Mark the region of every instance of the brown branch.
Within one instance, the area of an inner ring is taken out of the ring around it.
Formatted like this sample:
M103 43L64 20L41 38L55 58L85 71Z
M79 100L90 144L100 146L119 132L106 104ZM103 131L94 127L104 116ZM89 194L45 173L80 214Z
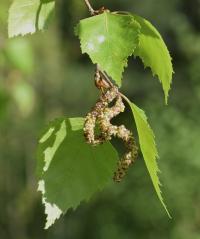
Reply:
M91 15L95 15L95 11L92 7L89 1L90 0L84 0L85 3Z

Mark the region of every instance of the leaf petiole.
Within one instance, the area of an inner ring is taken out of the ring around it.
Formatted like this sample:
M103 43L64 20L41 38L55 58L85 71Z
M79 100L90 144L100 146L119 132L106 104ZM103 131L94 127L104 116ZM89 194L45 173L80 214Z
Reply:
M95 15L95 11L91 5L89 1L90 0L84 0L85 3L88 8L89 11L91 15Z

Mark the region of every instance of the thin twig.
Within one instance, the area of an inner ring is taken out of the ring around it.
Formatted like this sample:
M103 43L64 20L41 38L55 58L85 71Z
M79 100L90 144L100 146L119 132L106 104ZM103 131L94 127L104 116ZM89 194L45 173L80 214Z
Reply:
M114 85L109 78L105 72L100 69L99 65L97 65L97 70L99 70L102 75L107 82L112 88ZM128 103L130 103L130 101L124 94L119 91L120 92L118 92L121 97Z
M88 10L89 10L91 15L94 15L95 13L95 11L92 7L89 1L90 0L84 0L85 3L88 8Z
M112 88L113 86L113 84L107 75L104 71L100 69L99 65L97 65L97 69L102 75L107 82Z
M130 103L130 101L123 93L119 92L119 94L129 105Z

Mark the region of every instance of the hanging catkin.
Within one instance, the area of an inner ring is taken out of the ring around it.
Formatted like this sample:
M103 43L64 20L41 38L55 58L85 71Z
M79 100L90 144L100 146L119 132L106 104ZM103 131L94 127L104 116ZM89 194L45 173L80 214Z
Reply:
M93 108L90 113L88 113L85 119L84 131L84 135L88 144L97 145L103 143L104 141L108 141L112 139L112 137L117 137L123 140L127 149L127 152L123 155L122 159L118 163L118 167L115 173L113 178L115 182L120 182L126 174L129 168L137 157L138 148L137 147L133 135L124 125L118 126L111 124L111 120L125 110L125 106L120 95L117 86L109 86L107 82L103 79L101 77L100 73L97 71L95 75L95 81L96 85L102 92L100 98L97 102ZM96 125L98 125L100 133L97 137L95 131ZM114 102L114 105L110 108L109 105Z

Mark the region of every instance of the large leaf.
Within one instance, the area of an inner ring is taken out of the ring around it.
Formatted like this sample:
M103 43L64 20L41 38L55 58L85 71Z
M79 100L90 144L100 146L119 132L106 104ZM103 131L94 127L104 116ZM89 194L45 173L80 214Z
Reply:
M158 197L166 211L169 216L170 217L171 217L163 200L163 198L161 194L159 177L158 176L159 169L156 160L158 158L158 154L156 146L154 134L148 123L147 118L144 112L134 104L129 101L128 102L129 104L133 113L134 118L136 123L137 131L138 131L140 147L145 161L146 166L150 175L152 181L156 192L158 196Z
M41 0L14 0L14 1L11 6L9 12L8 27L8 31L9 37L13 37L19 35L24 35L29 33L33 33L37 30L41 30L44 29L47 20L54 7L55 3L53 0L49 1Z
M87 53L91 59L94 64L99 64L102 69L107 72L108 75L113 78L120 87L121 85L121 80L123 71L125 66L127 66L127 58L133 54L134 50L137 46L139 41L140 25L134 20L132 16L128 15L119 15L106 12L97 16L91 17L80 21L79 25L76 27L75 32L80 37L82 53Z
M116 151L110 143L105 143L102 145L94 147L86 143L83 134L83 118L74 118L72 119L59 119L50 124L49 128L40 141L39 148L38 164L39 188L43 195L43 202L45 205L45 211L47 215L47 219L46 228L52 225L57 218L58 218L70 208L74 209L84 200L88 200L96 191L103 189L108 182L111 181L115 170L116 170L118 157Z
M141 17L134 15L134 18L141 26L140 42L137 49L133 52L135 56L139 56L142 60L145 66L146 67L150 67L152 71L153 75L157 75L159 79L162 84L165 95L165 102L167 103L168 98L168 94L172 80L173 69L172 64L171 58L168 50L160 34L150 22Z

